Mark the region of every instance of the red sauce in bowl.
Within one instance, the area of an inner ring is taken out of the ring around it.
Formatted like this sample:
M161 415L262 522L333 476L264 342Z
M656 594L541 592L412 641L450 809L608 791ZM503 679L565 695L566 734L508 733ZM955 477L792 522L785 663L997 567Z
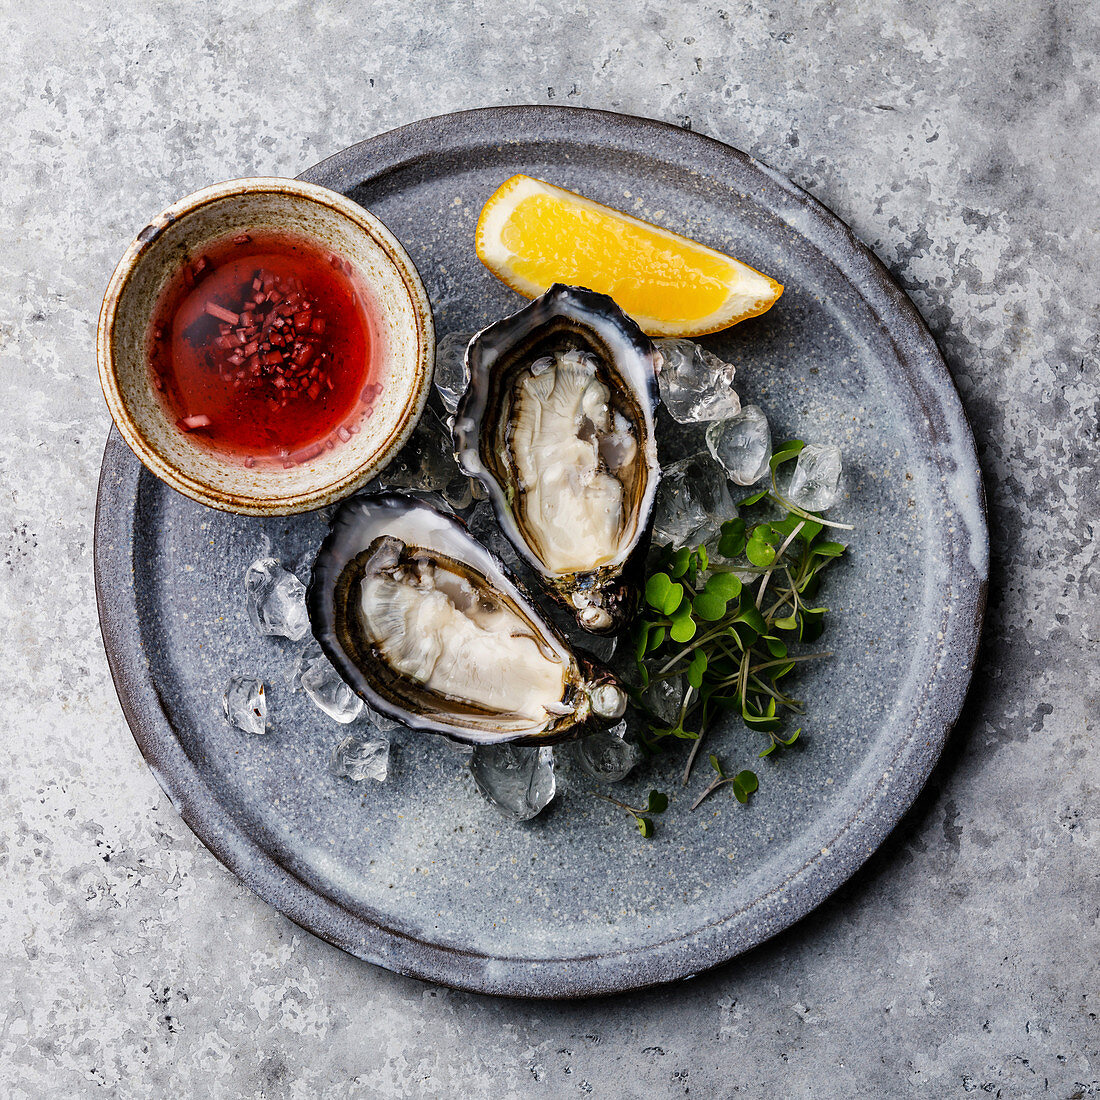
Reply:
M286 467L309 460L357 431L382 388L371 376L377 339L368 298L348 262L306 239L289 234L256 231L216 241L177 274L162 293L153 318L149 353L151 378L178 429L220 455L246 464L280 463Z

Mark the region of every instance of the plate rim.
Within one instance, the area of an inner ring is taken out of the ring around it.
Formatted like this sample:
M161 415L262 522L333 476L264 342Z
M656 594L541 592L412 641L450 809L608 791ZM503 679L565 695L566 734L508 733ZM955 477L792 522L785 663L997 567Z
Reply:
M955 657L926 688L935 712L927 726L914 722L892 758L910 757L900 772L891 766L839 828L826 855L811 857L783 883L790 895L749 928L721 928L766 903L774 889L722 918L655 944L610 953L534 960L484 955L420 939L352 911L308 886L243 830L214 795L182 747L135 637L140 618L132 578L133 527L141 467L112 425L102 463L95 510L94 577L101 632L112 677L128 726L155 778L195 836L252 891L305 930L351 954L401 974L473 992L529 998L566 999L636 990L689 977L728 961L790 927L834 893L880 846L922 790L963 707L980 642L988 584L988 528L983 479L965 407L933 336L914 305L886 268L843 221L802 188L746 153L713 138L654 119L577 107L525 105L479 108L421 119L346 147L305 170L298 178L343 192L452 149L468 152L475 138L495 146L530 143L552 130L562 143L635 152L711 175L705 164L736 164L740 173L759 176L763 189L776 188L801 215L797 232L832 263L879 320L907 371L907 380L919 397L919 381L953 419L956 471L974 495L976 526L959 525L970 543L952 554L947 576L958 591L953 613ZM373 166L368 174L355 167L366 161ZM882 314L894 314L894 325L886 325ZM876 798L884 804L867 815Z

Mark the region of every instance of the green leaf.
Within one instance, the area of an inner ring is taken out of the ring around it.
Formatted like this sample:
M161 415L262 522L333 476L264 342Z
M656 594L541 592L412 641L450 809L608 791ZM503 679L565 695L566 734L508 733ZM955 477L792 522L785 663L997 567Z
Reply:
M685 730L681 725L668 732L679 739L695 741L699 739L700 734L693 731Z
M772 521L771 525L776 532L785 539L790 536L797 525L802 522L801 517L797 516L792 513L788 513L784 519L776 521Z
M654 790L650 790L648 800L647 811L651 813L663 813L667 808L669 800L667 795L661 792Z
M704 587L704 591L719 597L727 601L738 597L743 589L742 581L731 572L716 573L709 577Z
M668 575L660 571L652 575L645 584L645 598L647 603L656 610L663 612L665 601L671 597L673 582Z
M812 520L808 520L793 513L788 513L784 519L779 521L773 521L771 525L785 540L798 528L798 538L808 545L820 534L823 529L822 525Z
M765 716L746 714L742 711L742 719L750 728L764 732L772 732L780 727L782 723L780 718L773 716L769 717Z
M647 649L648 638L653 624L644 621L639 624L636 636L635 647L634 651L636 659L640 662Z
M646 817L636 816L635 820L639 831L644 838L648 839L652 837L654 833L654 827L652 821Z
M688 567L690 556L690 551L685 547L681 547L672 555L669 565L669 572L672 577L677 579L683 576Z
M759 787L758 777L752 771L743 770L734 777L732 784L734 793L739 802L743 804L747 803L750 795L754 793Z
M776 729L781 725L781 721L776 715L776 700L770 696L763 713L755 714L750 712L743 703L742 710L742 720L752 728L769 732Z
M821 523L810 520L805 520L804 526L800 532L799 537L808 545L812 544L815 539L819 536L824 529Z
M765 636L764 641L772 657L778 658L787 656L788 649L784 642L777 638L770 636Z
M778 618L773 621L773 625L778 628L784 630L793 630L797 628L798 624L798 618L797 614L793 614L782 618Z
M697 690L701 688L704 676L708 666L708 659L702 648L697 648L694 653L687 671L687 678L689 685Z
M666 638L667 630L666 626L659 626L650 631L646 648L648 652L652 652L659 648Z
M650 726L649 733L655 741L670 736L680 736L683 732L677 727L664 727Z
M767 718L774 717L776 712L776 699L769 697L765 706L765 709L762 716Z
M721 533L718 544L718 553L726 558L732 559L740 556L744 549L746 537L746 523L741 517L724 522L721 526Z
M709 761L712 767L720 777L725 777L720 763L716 754L709 754Z
M704 690L707 695L720 688L722 684L734 677L739 666L739 659L723 651L715 651L711 650L708 657L708 683L704 683Z
M671 618L670 635L673 641L680 643L685 643L689 641L695 636L697 627L691 615L690 609L684 603Z
M768 494L768 489L763 489L737 502L739 508L749 507L763 500Z
M715 594L705 591L693 597L692 606L694 614L697 618L707 621L717 621L723 618L726 612L727 600Z
M738 709L741 705L741 700L739 695L735 694L731 696L712 694L710 697L710 701L724 710Z
M699 567L700 570L704 571L708 569L709 565L709 556L704 545L700 545L696 551L696 555Z
M673 582L665 599L662 609L663 613L668 616L672 615L680 605L683 600L684 594L684 587L678 582Z
M801 728L798 728L789 738L785 740L772 730L770 733L771 741L767 748L758 753L758 757L762 758L773 754L780 746L785 747L789 747L797 741L801 732Z
M836 542L827 541L816 544L813 548L813 553L824 558L836 558L841 556L846 552L846 547L842 544Z
M762 568L768 567L775 561L776 553L774 543L777 537L777 533L769 524L760 524L753 529L746 544L745 553L751 563Z
M805 580L798 588L800 594L803 598L803 602L809 601L815 596L817 591L820 586L820 578L816 569L808 575Z
M795 457L801 452L805 445L803 441L795 439L783 444L778 450L774 451L769 464L772 472L774 473L780 465Z
M752 629L759 635L765 635L768 629L762 614L751 601L753 599L750 592L742 601L739 611L733 621L735 623L744 623Z
M746 547L746 555L751 564L761 568L767 568L774 563L776 555L775 548L761 540L750 540Z
M799 637L800 641L807 643L814 641L822 634L824 627L824 614L807 610L801 615Z

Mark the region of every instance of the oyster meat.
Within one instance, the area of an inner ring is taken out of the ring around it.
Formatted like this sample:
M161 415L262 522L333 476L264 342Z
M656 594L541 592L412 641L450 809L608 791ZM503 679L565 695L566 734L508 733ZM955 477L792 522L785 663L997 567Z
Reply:
M607 296L557 284L522 310L476 335L466 351L470 382L457 410L454 428L456 453L461 469L484 484L503 532L586 630L604 634L622 628L633 607L631 584L645 544L659 476L654 429L659 353L638 327Z
M434 730L477 745L508 741L544 743L570 736L591 720L613 720L625 710L625 693L610 675L575 656L558 633L546 623L493 557L470 536L462 522L424 499L385 493L352 499L341 506L315 563L307 599L314 635L347 683L375 708L414 727Z

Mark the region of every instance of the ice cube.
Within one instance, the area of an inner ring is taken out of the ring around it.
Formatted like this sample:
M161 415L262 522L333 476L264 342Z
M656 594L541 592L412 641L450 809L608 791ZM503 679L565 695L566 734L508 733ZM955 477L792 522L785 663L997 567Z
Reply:
M738 415L726 420L713 422L706 430L706 444L711 454L723 467L731 480L741 486L752 486L767 474L772 453L771 434L766 416L757 405L747 405Z
M740 399L733 387L735 368L691 340L676 338L655 341L665 360L659 375L659 384L662 401L672 417L682 423L702 422L732 418L741 410Z
M310 576L319 549L320 543L315 542L306 548L292 565L291 572L298 576ZM328 525L330 518L326 518L323 522Z
M448 414L453 417L455 413L460 399L468 385L468 376L465 360L465 352L473 334L467 333L450 333L436 343L434 380L436 389Z
M725 471L705 452L700 452L670 465L664 469L654 508L653 537L656 545L671 544L677 547L686 545L697 546L715 537L722 523L736 516L736 510L730 495Z
M622 781L639 761L641 754L640 749L633 741L626 739L627 726L624 720L612 728L599 730L579 740L575 746L575 758L581 769L592 778L602 782L613 783Z
M683 685L679 675L663 680L653 680L643 696L643 702L660 720L670 727L677 721L683 697Z
M546 747L528 747L505 744L475 747L470 760L470 768L479 792L504 814L518 821L533 818L547 806L554 796L556 788L552 748Z
M580 643L580 648L592 656L603 665L609 665L615 655L618 645L619 635L587 635Z
M238 676L230 676L223 698L223 707L226 719L235 727L251 734L262 735L266 733L267 706L264 683L257 679Z
M283 568L274 558L262 558L253 562L245 572L244 583L247 594L248 614L254 628L262 635L284 637L297 642L308 633L310 628L305 602L305 587L297 577Z
M323 652L315 642L311 642L303 652L291 663L284 676L284 681L291 691L304 690L303 673L307 668L313 668L315 676L319 676L325 666L316 660L323 656ZM357 712L363 731L372 735L383 736L403 727L403 723L384 714L360 698L361 707ZM354 708L355 703L350 703L348 709Z
M486 501L480 501L473 509L466 521L470 534L509 568L514 569L520 561L518 553L500 529L491 505Z
M442 491L443 497L455 512L462 513L473 507L476 501L474 486L478 484L463 474L453 478Z
M359 782L369 778L381 782L387 780L388 772L390 741L380 738L363 739L349 735L334 748L330 764L332 774Z
M790 501L806 511L821 512L837 502L842 494L841 480L842 474L842 454L837 446L810 443L806 445L799 454L786 494Z
M377 733L388 733L403 727L404 724L383 714L364 702L362 711L363 721L369 723Z
M309 698L325 713L339 723L348 724L360 715L364 708L363 700L352 691L316 644L311 644L299 657L294 680L304 689Z
M394 459L378 476L377 483L382 489L403 489L441 492L447 489L452 480L461 476L453 451L453 442L450 431L431 407L426 407L410 438Z

